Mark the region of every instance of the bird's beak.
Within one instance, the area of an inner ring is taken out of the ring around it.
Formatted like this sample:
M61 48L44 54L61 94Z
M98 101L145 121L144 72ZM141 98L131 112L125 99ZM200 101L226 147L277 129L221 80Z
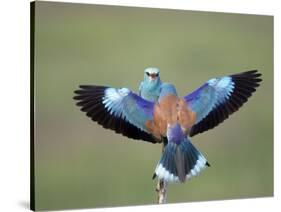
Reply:
M156 79L157 78L156 74L150 74L149 78L151 81Z

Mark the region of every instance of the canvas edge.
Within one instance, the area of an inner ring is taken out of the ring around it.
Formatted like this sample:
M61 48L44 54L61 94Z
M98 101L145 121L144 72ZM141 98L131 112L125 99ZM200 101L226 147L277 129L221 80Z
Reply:
M35 53L35 38L34 40L35 34L35 1L31 2L30 3L30 209L34 211L35 211L35 173L34 142L34 69L35 63L34 59Z

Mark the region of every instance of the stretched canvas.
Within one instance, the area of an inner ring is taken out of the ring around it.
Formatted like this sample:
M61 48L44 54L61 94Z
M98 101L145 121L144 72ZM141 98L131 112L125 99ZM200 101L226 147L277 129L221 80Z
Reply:
M31 210L47 210L125 206L248 198L273 196L273 16L147 8L35 1L31 5ZM161 79L162 85L152 93L146 92L148 84L156 79Z

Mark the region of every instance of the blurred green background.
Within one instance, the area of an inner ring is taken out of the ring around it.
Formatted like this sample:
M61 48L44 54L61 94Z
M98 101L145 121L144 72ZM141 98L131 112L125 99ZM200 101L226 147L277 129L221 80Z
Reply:
M143 69L148 66L160 67L162 80L174 83L180 95L184 95L193 90L210 78L258 68L263 75L262 85L250 100L240 110L217 128L192 138L193 142L207 158L212 166L201 173L201 175L183 184L170 184L168 188L168 203L256 197L273 196L273 17L266 16L140 8L42 2L36 2L35 39L35 178L35 191L36 209L49 209L80 208L151 204L156 203L155 182L151 178L155 167L160 157L161 146L128 139L103 128L90 120L84 113L80 112L73 99L73 91L81 84L94 84L121 87L125 86L136 91L143 76Z

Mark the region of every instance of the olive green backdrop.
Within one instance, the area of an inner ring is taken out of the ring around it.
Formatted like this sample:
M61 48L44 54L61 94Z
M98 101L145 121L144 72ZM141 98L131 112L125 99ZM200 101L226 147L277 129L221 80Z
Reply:
M184 95L193 90L210 78L258 68L263 75L262 85L243 107L222 124L210 131L194 137L192 141L207 158L211 165L197 177L183 184L170 184L168 188L168 203L256 197L273 196L273 17L267 16L155 9L42 2L36 2L35 7L35 175L35 191L36 209L49 209L80 208L151 204L156 203L155 182L151 178L155 167L160 157L161 146L128 139L103 128L90 120L84 113L80 112L73 99L73 91L81 84L93 84L120 87L125 86L136 91L143 76L143 69L148 66L160 67L162 80L174 83L180 95Z

